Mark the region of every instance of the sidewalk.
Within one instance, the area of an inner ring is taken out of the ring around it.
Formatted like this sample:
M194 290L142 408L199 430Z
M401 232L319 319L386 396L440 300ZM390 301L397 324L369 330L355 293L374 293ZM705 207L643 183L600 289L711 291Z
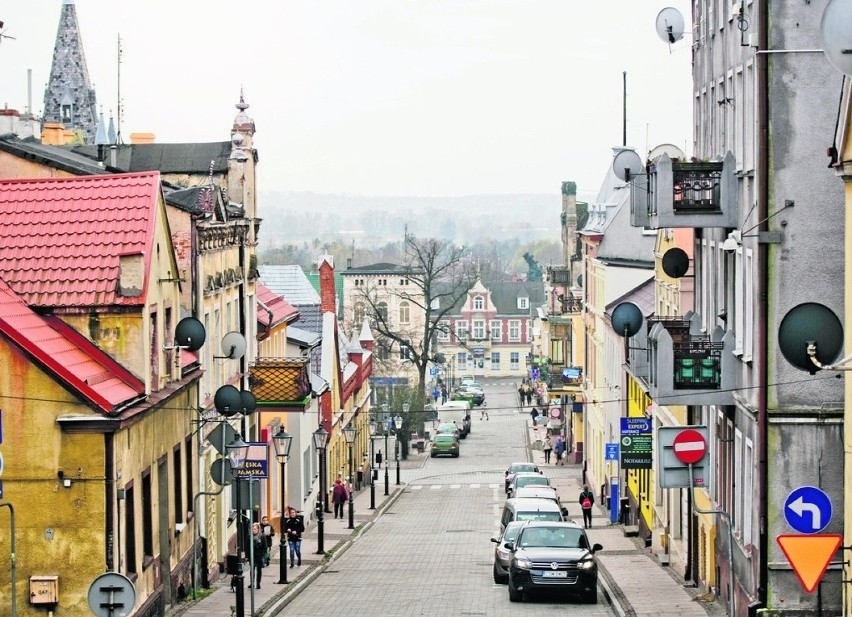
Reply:
M665 567L638 540L625 536L622 525L609 523L609 512L595 503L591 529L588 533L591 542L601 544L605 549L597 554L600 571L599 584L609 598L616 613L621 616L668 616L701 617L725 615L725 610L719 603L707 602L698 589L684 587L683 583L671 569ZM571 518L582 524L582 511L577 498L582 489L582 466L574 464L555 467L553 456L550 464L545 465L543 451L530 448L530 459L542 469L565 470L564 476L550 475L552 484L556 489L564 506L568 508ZM543 427L533 428L528 421L527 444L531 444L546 434Z
M345 510L343 519L335 519L331 512L324 514L324 556L317 554L319 536L316 521L312 521L303 535L302 546L302 565L287 569L288 584L278 584L280 568L278 537L273 548L269 566L262 569L261 589L253 589L249 587L250 575L248 564L244 565L244 612L247 617L252 614L252 592L254 596L254 613L270 617L280 613L294 596L332 564L350 546L352 538L365 532L373 523L375 519L401 495L405 485L396 486L395 462L391 461L389 472L389 495L385 496L384 471L380 472L375 485L375 509L370 509L370 489L369 484L354 493L354 530L348 528L348 503ZM173 607L166 607L166 617L233 617L236 603L236 594L230 590L230 576L223 574L210 588L199 591L208 594L204 598L195 602L187 600ZM400 461L401 469L421 467L429 454L409 452L408 460Z

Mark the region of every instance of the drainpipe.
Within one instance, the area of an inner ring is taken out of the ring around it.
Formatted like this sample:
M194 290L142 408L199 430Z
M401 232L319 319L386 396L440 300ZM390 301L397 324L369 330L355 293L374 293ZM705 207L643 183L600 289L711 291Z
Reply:
M758 414L759 466L760 490L758 506L760 536L759 541L759 554L758 599L761 606L766 606L768 581L768 560L769 542L767 525L768 503L768 466L767 462L768 452L767 436L768 432L768 390L768 289L769 281L767 253L770 249L769 245L758 245L758 270L760 295L758 305L757 327L759 363ZM756 53L758 137L756 198L757 198L757 220L763 221L762 230L767 228L769 183L768 70L768 55ZM768 49L768 0L757 0L758 14L757 27L758 33L758 50Z
M116 504L114 446L114 432L104 433L105 465L104 473L106 478L105 487L105 526L106 530L105 561L107 571L116 571L114 555L115 539L115 516Z

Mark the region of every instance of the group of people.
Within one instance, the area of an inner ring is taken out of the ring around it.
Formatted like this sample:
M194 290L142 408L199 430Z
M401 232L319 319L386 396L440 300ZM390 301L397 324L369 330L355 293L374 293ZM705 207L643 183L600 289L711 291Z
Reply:
M545 437L543 444L543 452L545 459L545 464L550 464L553 455L555 454L556 460L556 465L564 465L567 458L567 448L566 443L561 434L557 435L555 442L549 432Z
M518 389L519 398L521 406L527 405L531 405L533 401L534 390L528 381L524 380L521 384Z
M252 552L251 585L258 589L261 588L262 569L270 564L271 551L276 533L267 516L262 516L260 523L252 523ZM293 507L288 506L285 511L285 516L282 521L281 527L289 546L290 568L301 564L301 549L302 535L305 530L303 519ZM231 586L233 590L235 586L235 581L232 577ZM286 554L280 557L286 560Z

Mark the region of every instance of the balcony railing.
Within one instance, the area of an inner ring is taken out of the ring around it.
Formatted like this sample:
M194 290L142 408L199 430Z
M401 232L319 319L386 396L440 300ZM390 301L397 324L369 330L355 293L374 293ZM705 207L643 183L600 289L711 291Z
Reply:
M719 389L721 384L721 359L724 346L722 342L712 342L709 336L693 336L673 344L674 358L674 389Z
M258 402L286 402L301 401L311 394L311 388L309 370L310 358L296 357L294 358L265 358L259 359L249 366L249 383L251 390Z

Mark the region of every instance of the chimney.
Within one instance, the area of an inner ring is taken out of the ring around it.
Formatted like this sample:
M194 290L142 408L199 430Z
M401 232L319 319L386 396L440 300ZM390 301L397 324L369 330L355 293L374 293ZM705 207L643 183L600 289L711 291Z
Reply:
M321 311L323 313L331 312L336 314L336 293L334 276L333 257L330 255L325 255L320 258L319 268Z
M135 132L130 134L130 140L132 145L141 144L151 144L155 143L155 134L150 132Z

